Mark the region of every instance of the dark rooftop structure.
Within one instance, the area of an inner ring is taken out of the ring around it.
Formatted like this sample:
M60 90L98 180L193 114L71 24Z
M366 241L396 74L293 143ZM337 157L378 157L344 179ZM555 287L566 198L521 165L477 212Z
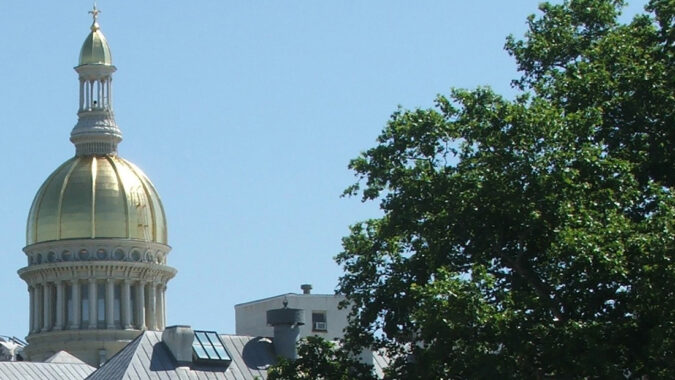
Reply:
M211 331L194 331L188 326L172 326L163 331L145 331L97 369L87 364L65 351L60 351L43 362L15 361L0 361L0 379L23 380L100 380L139 380L144 379L199 380L203 379L216 380L231 380L266 379L268 367L276 362L276 356L271 339L259 337L228 335L221 335Z
M146 331L138 337L86 379L95 380L180 379L198 380L203 379L263 379L267 377L267 368L277 361L270 339L244 336L224 335L217 336L223 345L222 350L226 351L230 360L215 359L211 360L200 358L201 352L192 351L193 346L190 342L190 351L194 353L192 362L177 360L168 345L162 341L162 332L152 331ZM205 332L197 331L196 335L206 336Z

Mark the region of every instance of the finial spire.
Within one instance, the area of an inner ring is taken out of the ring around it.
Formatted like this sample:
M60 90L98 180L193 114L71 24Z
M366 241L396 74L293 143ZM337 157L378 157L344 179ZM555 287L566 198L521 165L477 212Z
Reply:
M117 145L122 139L122 134L115 121L112 104L112 75L116 68L112 64L109 45L100 29L97 20L100 13L94 1L92 10L87 12L93 16L93 22L91 30L81 48L79 63L75 68L79 75L80 89L80 99L78 113L78 121L71 133L71 141L76 145L76 155L114 155L117 151Z
M92 31L98 30L99 28L97 21L98 16L101 12L101 11L97 9L96 3L94 0L93 8L92 10L88 12L88 13L92 15L93 19L92 28L91 26Z

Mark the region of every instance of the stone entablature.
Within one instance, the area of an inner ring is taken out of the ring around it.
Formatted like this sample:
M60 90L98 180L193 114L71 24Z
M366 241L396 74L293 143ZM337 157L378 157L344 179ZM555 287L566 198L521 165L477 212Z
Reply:
M27 246L23 249L27 257L27 265L31 266L65 262L115 261L149 263L166 264L166 258L171 248L166 245L152 242L129 239L125 240L119 239L79 239L48 241Z
M106 279L165 283L176 275L176 270L169 266L151 263L93 261L89 262L66 262L49 264L35 265L23 268L18 271L19 276L30 286L46 282L99 279Z

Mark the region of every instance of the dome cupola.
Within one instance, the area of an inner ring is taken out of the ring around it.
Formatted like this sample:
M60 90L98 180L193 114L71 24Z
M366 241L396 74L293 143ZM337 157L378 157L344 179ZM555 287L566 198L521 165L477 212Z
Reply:
M105 65L112 66L112 61L110 48L106 39L100 29L97 18L100 11L95 7L90 13L94 15L94 20L91 27L91 33L88 35L83 44L80 52L79 65Z
M167 225L163 207L157 191L146 175L138 167L117 155L117 147L123 136L114 118L112 95L112 74L117 70L112 64L110 48L96 20L100 12L94 4L91 30L82 47L76 71L79 79L79 97L78 120L70 135L70 140L75 146L75 155L59 166L44 182L35 196L27 220L25 255L28 264L17 272L28 286L30 310L28 345L23 352L30 361L43 361L58 350L65 350L94 367L111 357L144 330L162 331L166 324L166 291L168 281L175 276L176 270L166 264L170 248L167 243Z
M78 122L71 132L71 141L76 145L76 155L109 155L117 153L117 145L122 139L122 134L114 118L112 95L112 74L117 70L112 64L110 48L106 39L100 29L97 18L100 11L94 6L93 10L88 13L94 15L90 33L85 40L81 49L79 60L79 64L75 69L79 75L80 90L78 116Z

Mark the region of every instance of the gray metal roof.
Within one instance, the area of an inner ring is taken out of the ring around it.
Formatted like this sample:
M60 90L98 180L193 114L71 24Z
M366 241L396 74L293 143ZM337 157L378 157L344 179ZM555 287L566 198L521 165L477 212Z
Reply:
M62 350L53 355L44 361L46 363L71 364L87 364L71 354L67 352Z
M227 367L223 365L193 365L189 367L177 367L173 356L161 340L162 333L155 331L145 331L98 369L83 363L68 353L60 352L50 358L51 362L0 362L0 380L79 380L83 379L94 380L142 380L146 379L161 380L247 380L267 378L267 368L277 362L272 343L268 338L232 335L220 335L224 345L233 360ZM372 356L375 371L379 378L383 378L383 369L389 364L386 356L376 353Z
M130 343L122 350L86 379L91 380L138 380L143 379L200 380L205 379L222 380L231 380L266 379L268 366L276 361L271 341L265 338L230 335L220 335L226 348L232 358L232 362L227 366L207 366L194 364L190 367L177 367L172 355L167 348L161 341L161 332L146 331Z
M15 380L75 380L84 379L96 369L86 364L29 362L21 361L23 362L0 362L0 379Z

